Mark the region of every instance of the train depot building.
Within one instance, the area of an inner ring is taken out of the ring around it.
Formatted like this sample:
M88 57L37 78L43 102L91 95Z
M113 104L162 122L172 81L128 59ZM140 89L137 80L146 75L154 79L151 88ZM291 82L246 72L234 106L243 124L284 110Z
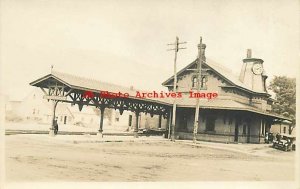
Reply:
M172 111L174 99L176 103L175 139L193 139L193 135L195 116L196 99L200 97L200 104L197 136L197 140L230 143L263 143L265 132L269 132L273 124L283 121L288 121L286 117L272 113L271 105L274 101L268 93L266 86L267 75L263 67L264 61L258 58L253 58L251 54L251 50L248 50L246 58L241 61L241 68L240 75L236 76L228 69L218 64L211 60L205 58L205 53L203 53L203 57L200 82L201 90L197 94L197 76L195 72L197 65L197 59L189 64L181 70L177 72L177 86L175 98L156 98L155 92L146 94L153 94L148 98L141 98L136 95L142 92L133 89L101 82L64 73L54 71L47 75L30 83L30 85L41 88L45 95L44 97L52 104L53 110L53 119L55 116L55 111L57 103L70 103L78 106L80 111L86 106L94 106L100 109L99 126L98 132L101 137L105 130L105 125L103 125L103 117L105 109L112 108L120 112L120 116L128 116L128 125L133 131L135 137L138 137L138 129L145 128L157 129L165 132L166 136L171 134L172 124ZM172 93L173 89L174 75L161 84L169 90L165 93ZM114 98L107 96L100 95L104 91L114 93L121 93L127 95ZM93 95L86 96L86 91L92 92ZM123 114L124 110L131 113L127 113ZM50 130L50 134L54 132Z

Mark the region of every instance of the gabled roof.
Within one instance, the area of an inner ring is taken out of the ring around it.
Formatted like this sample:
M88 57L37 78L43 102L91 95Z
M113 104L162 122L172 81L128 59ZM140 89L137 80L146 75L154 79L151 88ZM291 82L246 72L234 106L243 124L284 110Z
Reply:
M239 80L237 76L233 73L229 69L224 67L210 59L206 59L206 62L203 62L203 65L208 67L209 68L215 73L221 77L229 83L232 87L236 87L251 93L254 93L263 94L265 95L269 93L267 93L263 91L256 91L251 89ZM178 70L177 75L179 75L191 68L195 65L198 60L197 58L196 60L195 60L179 71ZM172 76L162 83L162 85L166 86L171 82L174 80L174 76Z
M30 85L36 86L38 83L51 77L65 84L71 88L82 90L90 90L96 92L102 91L117 92L127 93L136 95L135 94L136 91L129 88L118 85L113 84L100 81L88 78L76 76L71 74L54 71L52 71L52 73L45 76L30 83Z
M117 93L121 92L122 94L127 93L129 94L129 98L131 98L141 100L141 98L137 98L136 95L137 92L148 92L146 91L131 89L129 87L125 87L120 85L113 84L92 79L77 76L65 73L55 71L51 71L53 72L45 76L30 83L30 85L44 88L48 86L46 84L48 79L54 79L66 85L70 88L79 90L97 92L95 93L99 93L102 91L106 91L110 92ZM167 101L165 99L157 98L144 98L143 100L147 101L152 102L163 104L170 106L171 104Z

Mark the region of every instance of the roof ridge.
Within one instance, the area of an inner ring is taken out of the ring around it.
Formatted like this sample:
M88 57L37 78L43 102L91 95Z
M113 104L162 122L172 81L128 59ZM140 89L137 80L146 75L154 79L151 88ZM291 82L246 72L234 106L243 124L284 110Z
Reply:
M101 82L101 83L117 87L121 87L123 88L130 89L130 87L125 87L127 86L120 85L113 83L111 83L104 81L93 78L92 78L81 76L76 75L64 72L56 71L52 71L52 73L50 74L56 75L54 74L59 74L68 75L66 76L72 77L78 79L82 79L91 81L96 82Z
M238 80L238 75L237 75L230 69L222 64L217 63L215 60L208 58L207 59L208 61L204 62L208 64L208 65L213 64L213 65L218 67L229 72L235 76L236 76Z

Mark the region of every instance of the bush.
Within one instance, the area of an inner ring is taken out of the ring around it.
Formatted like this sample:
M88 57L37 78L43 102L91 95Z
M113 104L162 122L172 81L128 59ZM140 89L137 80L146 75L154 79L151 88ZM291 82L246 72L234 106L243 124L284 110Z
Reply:
M20 116L15 115L11 114L7 114L5 117L5 120L11 122L19 122L23 121L23 118Z
M74 125L78 126L85 127L85 124L83 122L79 121L77 122L75 122Z

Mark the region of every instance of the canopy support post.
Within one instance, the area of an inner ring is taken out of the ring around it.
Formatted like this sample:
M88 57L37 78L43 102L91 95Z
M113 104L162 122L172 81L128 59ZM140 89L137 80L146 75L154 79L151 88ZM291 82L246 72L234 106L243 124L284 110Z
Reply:
M138 138L138 131L139 117L139 111L136 111L135 114L136 121L134 129L134 138Z
M103 137L103 124L104 114L105 108L106 107L102 106L100 108L100 125L97 135L101 137L102 139Z
M56 119L55 115L56 109L58 102L57 100L53 100L52 103L53 107L52 105L52 122L51 127L49 133L50 136L55 136L55 129Z

